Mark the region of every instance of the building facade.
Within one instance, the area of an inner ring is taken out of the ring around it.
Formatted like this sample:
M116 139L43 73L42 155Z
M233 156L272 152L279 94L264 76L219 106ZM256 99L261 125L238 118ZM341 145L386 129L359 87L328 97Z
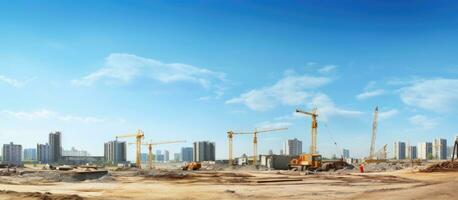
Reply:
M185 162L189 162L193 161L193 147L182 147L181 150L181 161Z
M11 144L4 144L3 147L2 155L3 161L4 164L15 165L21 165L22 163L22 146L17 144L13 144L13 142L9 143Z
M54 132L51 132L49 135L49 162L51 163L55 163L60 161L62 156L62 133L58 131Z
M285 155L293 156L302 154L302 141L301 141L296 138L292 140L288 140L284 142L284 147L283 147Z
M174 162L180 162L180 153L174 153L174 159L173 157Z
M36 161L37 159L37 152L35 148L27 148L29 149L24 149L23 152L23 160L26 161Z
M168 150L164 150L164 162L168 162L170 159L170 152Z
M213 142L205 141L202 141L198 142L194 142L193 155L193 161L199 162L204 161L215 161L215 143Z
M126 143L127 142L120 141L114 140L116 141L110 141L104 144L104 157L106 162L112 164L125 163L127 159L127 155L126 150L127 152Z
M439 160L446 160L447 158L447 140L445 139L437 138L439 139L435 139L433 143L433 155L434 159Z
M395 142L394 145L393 151L394 155L394 159L401 160L406 159L406 143L404 142L397 141L399 142Z
M418 143L417 150L418 155L418 159L428 160L433 157L432 147L432 143L430 142L425 142L421 143Z
M407 154L408 159L417 159L418 157L418 151L417 146L409 146L408 149L408 156Z
M83 150L78 150L74 147L73 147L69 150L64 150L63 149L62 156L68 156L79 157L90 156L88 152Z
M46 144L37 144L37 159L38 163L44 164L49 163L49 146L46 142Z
M343 150L342 154L344 159L350 158L350 150L348 149L343 149Z

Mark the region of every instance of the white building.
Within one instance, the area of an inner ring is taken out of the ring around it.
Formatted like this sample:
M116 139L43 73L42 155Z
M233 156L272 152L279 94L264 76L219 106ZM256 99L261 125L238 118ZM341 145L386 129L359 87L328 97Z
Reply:
M439 139L435 139L433 143L433 155L434 159L439 160L446 160L447 158L447 140L445 139L437 138Z
M288 140L284 142L284 151L285 155L293 156L302 154L302 141L301 141L296 138L292 140Z
M36 161L37 159L37 152L35 148L27 148L29 149L24 149L23 152L23 160L26 161Z
M432 143L430 142L425 142L421 143L418 143L417 150L418 155L418 159L428 160L433 155L432 152Z
M393 151L394 155L394 159L401 160L406 159L406 144L407 143L398 141L399 142L394 142L394 146Z
M86 157L91 155L86 151L84 150L78 150L74 147L73 147L69 150L63 150L62 155L63 156L79 156Z

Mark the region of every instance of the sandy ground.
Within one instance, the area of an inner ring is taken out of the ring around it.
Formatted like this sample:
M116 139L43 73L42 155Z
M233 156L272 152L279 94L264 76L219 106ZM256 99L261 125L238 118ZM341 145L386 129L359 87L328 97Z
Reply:
M0 190L19 192L15 193L0 192L0 200L7 199L40 199L36 192L43 193L50 192L55 199L72 199L71 195L77 195L86 199L262 199L372 199L456 199L458 195L458 172L417 173L406 171L379 173L337 175L333 174L325 175L302 175L289 173L271 172L221 172L197 172L185 178L165 178L134 176L126 172L113 172L115 181L103 182L86 181L82 182L27 183L18 184L13 180L21 178L6 179L0 176Z

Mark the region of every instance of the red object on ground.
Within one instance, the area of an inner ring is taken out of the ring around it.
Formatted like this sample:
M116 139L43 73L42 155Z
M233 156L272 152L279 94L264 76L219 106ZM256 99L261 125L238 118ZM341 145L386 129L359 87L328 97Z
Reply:
M362 164L360 164L359 168L361 173L364 173L364 165Z

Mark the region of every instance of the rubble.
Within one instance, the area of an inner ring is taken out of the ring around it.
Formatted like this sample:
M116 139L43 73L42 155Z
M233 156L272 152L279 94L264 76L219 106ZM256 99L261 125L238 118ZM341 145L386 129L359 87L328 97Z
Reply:
M431 165L423 169L420 169L420 172L443 172L454 171L458 171L458 163L456 160L455 162L449 161L446 161Z

